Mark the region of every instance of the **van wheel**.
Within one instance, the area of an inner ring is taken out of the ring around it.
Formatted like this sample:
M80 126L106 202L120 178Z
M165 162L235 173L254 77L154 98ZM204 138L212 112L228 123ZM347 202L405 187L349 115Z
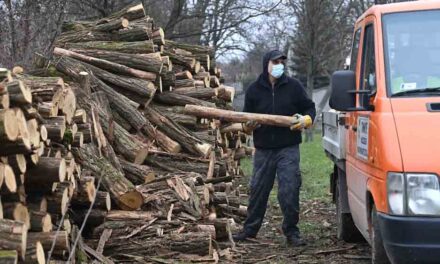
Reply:
M350 213L342 213L342 200L339 194L339 184L336 185L335 192L336 207L337 227L337 238L345 241L346 242L357 242L361 241L363 237L355 225L353 221L352 217Z
M372 225L371 230L371 237L372 259L372 263L375 264L389 264L390 262L387 255L383 245L383 242L382 237L380 231L377 213L375 206L373 205L371 216Z

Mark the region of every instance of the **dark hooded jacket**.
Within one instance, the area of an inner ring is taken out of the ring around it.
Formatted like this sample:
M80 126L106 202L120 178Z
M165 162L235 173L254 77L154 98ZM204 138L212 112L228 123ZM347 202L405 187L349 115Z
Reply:
M273 51L265 54L263 58L263 71L255 82L250 85L245 94L245 99L244 112L269 114L291 116L297 113L304 115L310 115L313 121L316 114L314 102L309 98L304 88L298 80L289 77L284 74L278 78L273 88L269 80L268 65ZM253 132L254 144L256 148L272 149L285 147L299 144L302 142L301 131L292 131L286 127L279 127L262 125Z

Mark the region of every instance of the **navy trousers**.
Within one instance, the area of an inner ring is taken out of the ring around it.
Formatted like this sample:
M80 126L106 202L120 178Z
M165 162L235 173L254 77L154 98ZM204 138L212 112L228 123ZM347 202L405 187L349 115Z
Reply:
M285 236L299 235L299 230L297 226L299 219L299 195L301 184L301 176L299 166L300 158L299 145L296 145L278 149L256 149L253 162L253 174L250 183L250 194L246 220L244 226L244 231L250 235L256 235L261 227L266 211L268 199L274 183L275 177L277 177L278 183L278 200L284 217L283 222L282 229Z

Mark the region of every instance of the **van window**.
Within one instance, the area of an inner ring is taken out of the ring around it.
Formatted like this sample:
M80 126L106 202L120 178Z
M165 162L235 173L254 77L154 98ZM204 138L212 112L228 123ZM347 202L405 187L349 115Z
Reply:
M361 28L359 28L355 33L353 41L353 44L351 53L350 66L350 70L355 71L356 73L356 68L358 55L360 43Z
M360 105L365 107L369 105L369 100L370 96L376 92L376 74L375 61L374 38L374 28L372 24L368 24L365 29L363 45L364 45L362 57L361 77L360 90L369 90L372 92L369 94L361 94L359 98L360 98Z
M385 68L388 92L391 95L405 95L410 94L414 96L421 96L438 95L438 87L440 87L440 10L431 10L427 11L421 11L403 12L383 15L384 33Z

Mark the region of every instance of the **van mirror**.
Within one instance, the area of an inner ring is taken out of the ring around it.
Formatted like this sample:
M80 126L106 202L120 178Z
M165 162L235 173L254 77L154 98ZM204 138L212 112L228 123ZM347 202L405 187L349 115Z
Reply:
M330 107L336 110L341 111L356 111L356 94L356 79L354 71L348 70L334 72L331 79L331 95L329 103Z

